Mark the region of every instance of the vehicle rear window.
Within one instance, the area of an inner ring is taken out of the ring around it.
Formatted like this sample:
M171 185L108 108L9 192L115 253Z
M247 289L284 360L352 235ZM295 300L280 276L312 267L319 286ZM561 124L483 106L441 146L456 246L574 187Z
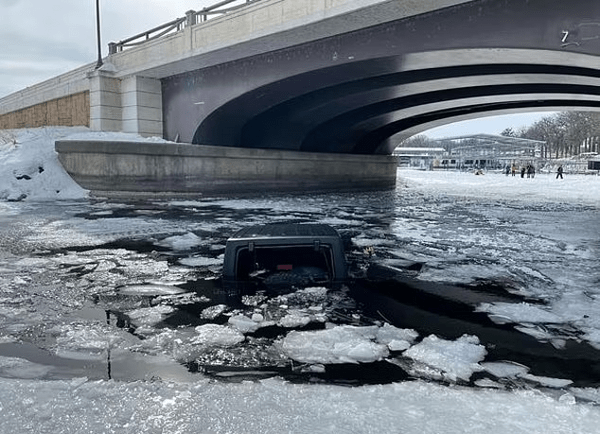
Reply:
M237 262L236 277L243 280L249 279L253 273L263 271L267 273L286 272L293 272L308 269L318 269L327 273L329 278L333 278L332 263L332 255L330 247L326 245L322 245L317 248L310 246L278 246L256 247L251 251L246 247L239 249Z

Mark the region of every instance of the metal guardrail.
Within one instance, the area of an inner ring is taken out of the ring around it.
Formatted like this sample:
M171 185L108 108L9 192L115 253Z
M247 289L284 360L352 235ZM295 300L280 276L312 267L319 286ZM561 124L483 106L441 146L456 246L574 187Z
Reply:
M207 21L210 17L224 15L262 0L223 0L223 1L204 8L198 11L191 10L187 12L185 17L178 18L174 20L149 30L123 40L109 43L109 55L122 51L127 48L138 46L145 43L182 30L187 27ZM225 9L224 7L234 3L238 3Z

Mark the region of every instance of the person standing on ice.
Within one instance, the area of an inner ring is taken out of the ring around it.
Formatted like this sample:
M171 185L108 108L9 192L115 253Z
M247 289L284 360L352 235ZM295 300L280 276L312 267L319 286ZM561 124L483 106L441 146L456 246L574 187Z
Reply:
M560 179L563 179L563 169L562 165L559 165L558 170L557 168L557 173L556 178L557 180L560 176Z
M521 178L525 178L524 177L526 170L525 166L522 166L521 169Z

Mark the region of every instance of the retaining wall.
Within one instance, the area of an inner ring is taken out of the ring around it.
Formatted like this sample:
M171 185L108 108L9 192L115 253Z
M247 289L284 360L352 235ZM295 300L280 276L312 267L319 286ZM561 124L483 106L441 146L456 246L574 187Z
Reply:
M392 189L396 183L397 158L391 156L309 153L303 152L223 147L168 143L81 141L57 141L55 146L61 163L73 179L84 188L102 196L129 196L164 195L169 196L190 195L194 196L263 194L273 192L355 191L359 190Z

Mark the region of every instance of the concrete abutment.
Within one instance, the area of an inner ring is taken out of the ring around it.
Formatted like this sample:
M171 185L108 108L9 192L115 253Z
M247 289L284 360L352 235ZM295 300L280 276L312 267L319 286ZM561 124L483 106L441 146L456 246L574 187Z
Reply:
M68 173L79 185L97 195L124 197L159 196L175 196L254 195L269 192L295 192L299 193L333 191L358 191L396 188L397 159L391 156L311 153L292 151L235 148L171 143L88 141L65 140L55 142L60 161Z

